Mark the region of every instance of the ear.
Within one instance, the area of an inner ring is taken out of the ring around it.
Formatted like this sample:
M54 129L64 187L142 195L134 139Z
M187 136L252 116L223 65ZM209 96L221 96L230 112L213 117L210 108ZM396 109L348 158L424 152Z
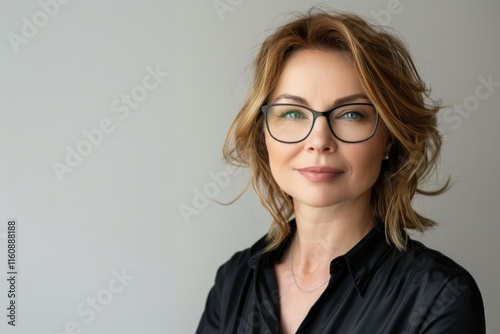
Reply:
M385 143L382 154L383 154L384 159L385 161L385 157L390 157L390 152L395 140L393 135L387 131Z

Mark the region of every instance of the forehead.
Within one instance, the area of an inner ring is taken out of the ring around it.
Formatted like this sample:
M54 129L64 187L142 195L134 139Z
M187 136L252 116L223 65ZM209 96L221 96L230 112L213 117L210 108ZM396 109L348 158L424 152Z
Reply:
M366 94L359 79L357 72L348 54L340 51L301 50L295 52L289 56L286 61L282 72L275 88L270 95L270 102L275 102L276 97L286 94L299 96L308 101L311 107L315 106L321 109L331 105L334 101L345 96L357 94Z

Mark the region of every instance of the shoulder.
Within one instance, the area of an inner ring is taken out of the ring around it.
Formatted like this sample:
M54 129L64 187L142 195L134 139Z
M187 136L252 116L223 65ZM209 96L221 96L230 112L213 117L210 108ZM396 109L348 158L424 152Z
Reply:
M407 250L401 252L393 248L382 263L374 279L379 284L373 284L372 289L380 289L388 294L397 293L398 307L405 306L408 327L417 328L417 333L484 333L484 307L482 298L479 288L471 274L463 267L449 257L438 251L430 248L415 240L409 240Z
M222 280L226 281L230 280L241 279L243 275L247 275L255 265L259 262L261 258L264 254L264 249L266 245L266 238L265 236L260 239L252 246L237 252L232 255L225 263L220 266L218 270L217 275L218 280Z
M388 265L392 274L392 279L399 282L404 282L413 286L419 289L425 289L429 292L432 290L438 292L451 282L457 281L464 282L477 290L476 284L471 274L463 267L451 258L436 250L430 248L418 241L410 239L406 251L401 252L394 250L391 252L386 260L386 265Z
M438 251L430 248L418 241L410 239L408 246L406 251L401 253L400 258L407 270L418 277L424 275L432 274L433 279L440 279L444 280L452 278L456 276L467 276L471 277L470 273L463 267L449 257Z
M207 298L205 308L196 333L218 333L227 328L229 332L234 332L231 328L239 322L234 312L238 307L240 301L251 301L253 297L250 288L253 279L253 270L255 260L259 258L260 254L260 245L263 239L261 239L252 247L237 252L227 261L218 268L214 285L211 289Z
M406 272L405 278L411 288L407 292L414 296L417 306L410 315L410 320L419 325L422 333L447 332L474 333L484 333L484 307L482 297L477 283L468 271L449 257L438 251L427 247L420 242L412 240L406 252L402 253L403 267Z

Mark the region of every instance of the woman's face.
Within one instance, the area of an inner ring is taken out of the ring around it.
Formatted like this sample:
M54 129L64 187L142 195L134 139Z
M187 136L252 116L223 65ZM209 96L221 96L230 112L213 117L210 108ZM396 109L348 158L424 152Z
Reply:
M327 207L357 204L367 205L370 200L370 191L380 172L381 163L390 148L386 129L381 121L373 137L361 143L345 143L334 137L329 128L326 117L318 117L308 138L298 143L290 144L276 141L265 130L265 138L272 174L278 185L293 198L295 205L299 203L312 207ZM346 53L312 50L302 50L294 53L288 58L275 90L270 94L269 103L288 103L304 105L318 111L326 111L340 104L355 102L365 103L370 102L352 63Z

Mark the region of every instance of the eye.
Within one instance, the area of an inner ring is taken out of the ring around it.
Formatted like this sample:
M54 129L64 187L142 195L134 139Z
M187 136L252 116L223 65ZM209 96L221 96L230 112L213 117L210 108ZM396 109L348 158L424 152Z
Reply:
M358 120L363 118L364 116L360 113L356 111L345 111L341 116L341 118L344 118L348 120Z
M305 118L305 117L304 113L300 110L296 109L289 109L283 111L280 116L282 118L287 118L296 119Z
M373 118L372 115L374 111L372 107L361 105L353 105L351 106L347 106L341 107L335 111L332 115L333 119L341 121L357 122L366 121L369 119Z

